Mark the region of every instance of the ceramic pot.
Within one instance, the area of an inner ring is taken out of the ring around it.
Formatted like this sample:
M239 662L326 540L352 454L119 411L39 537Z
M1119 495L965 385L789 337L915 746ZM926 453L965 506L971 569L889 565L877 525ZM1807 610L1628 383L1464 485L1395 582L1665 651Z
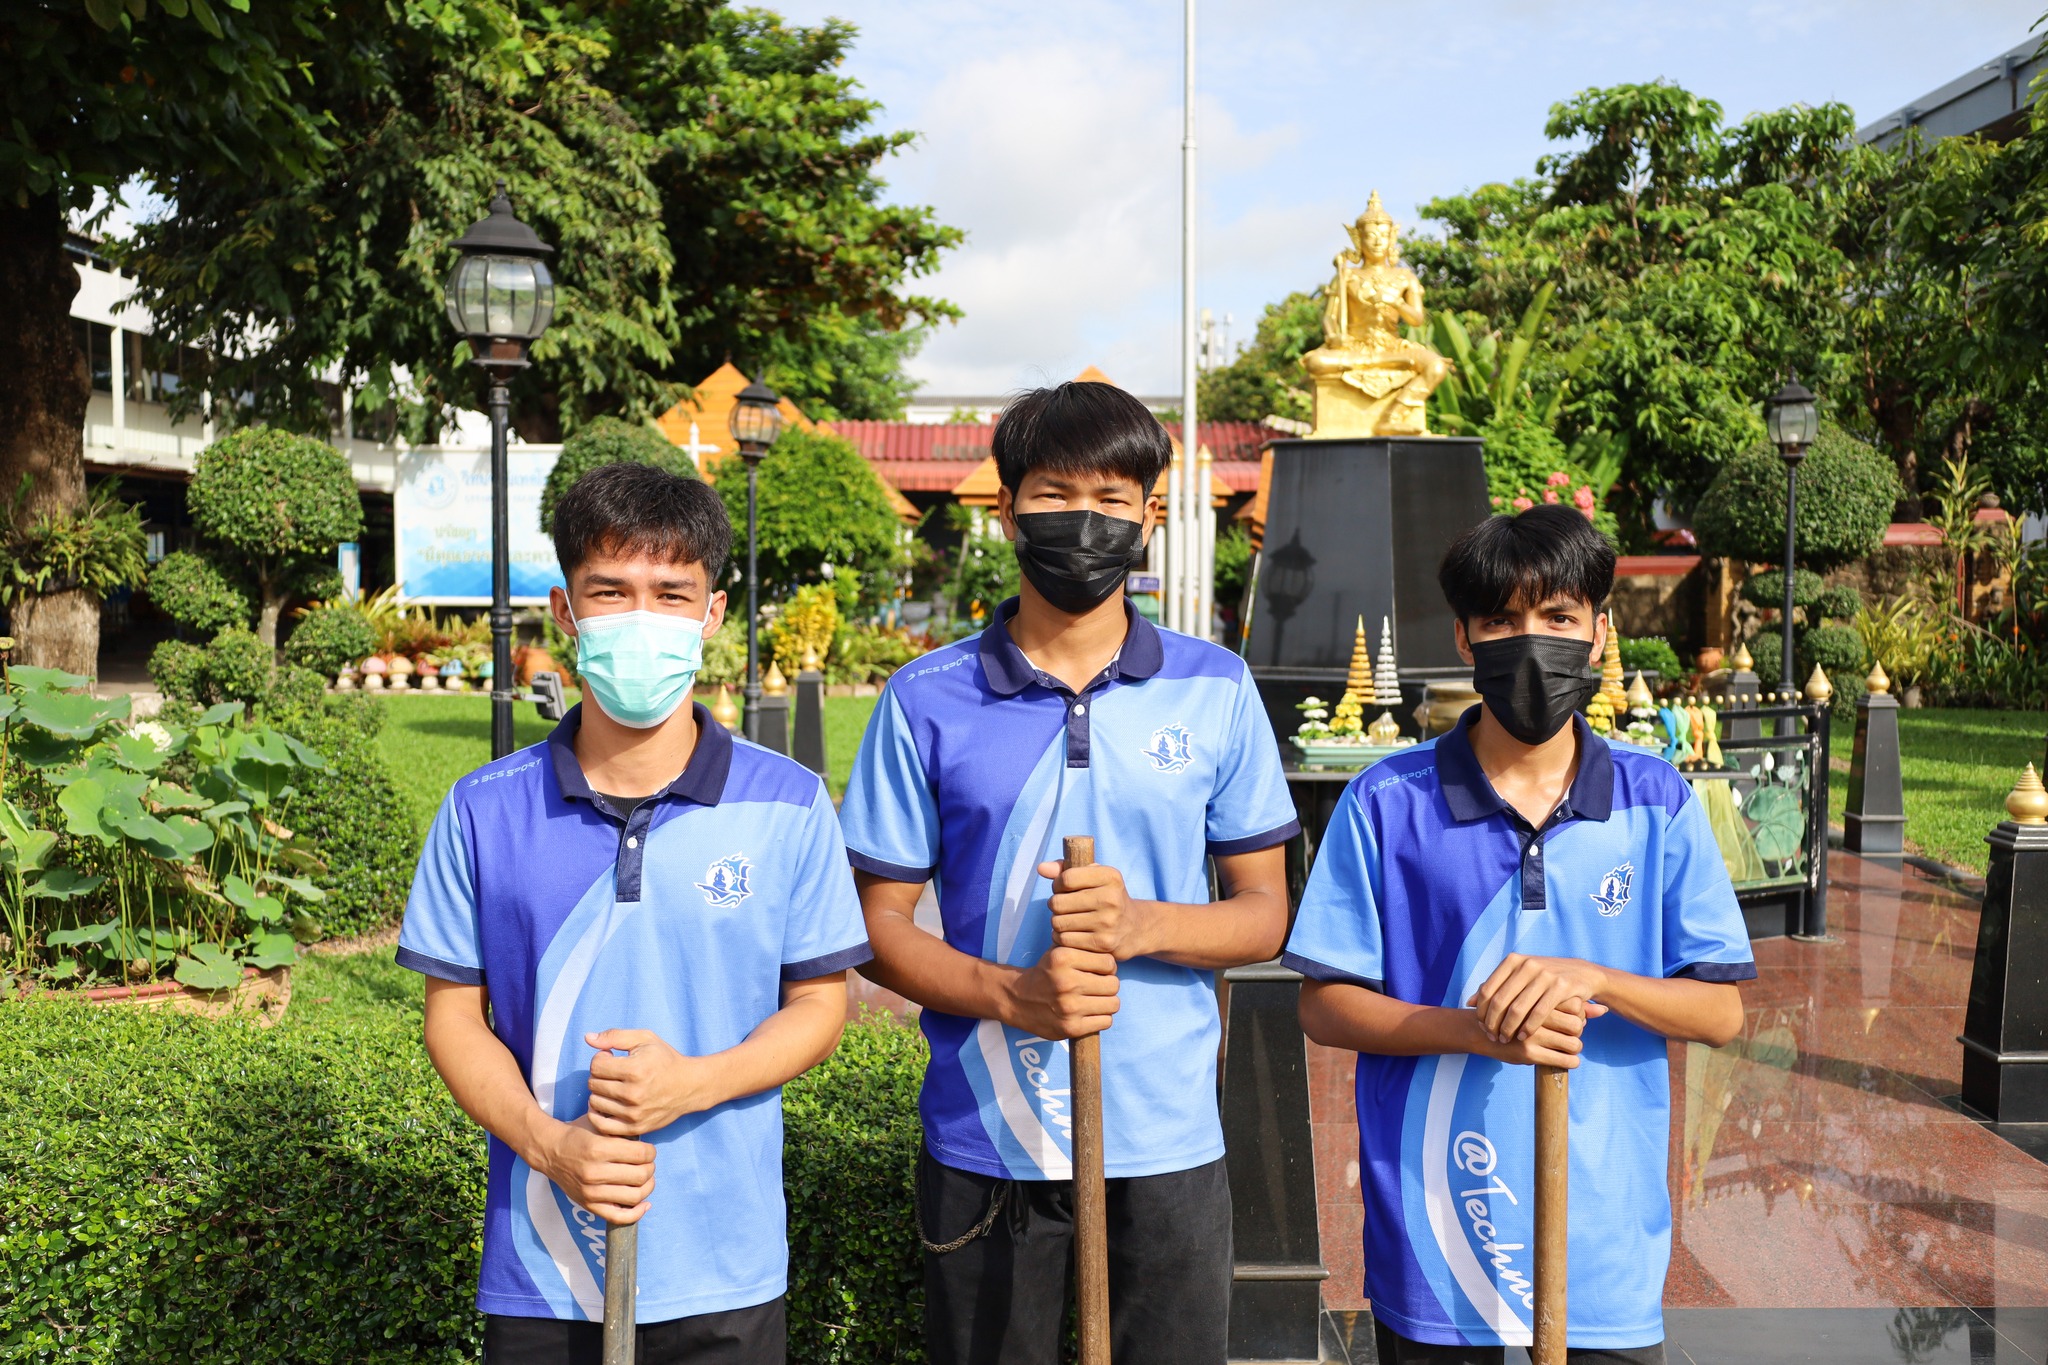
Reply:
M1426 683L1424 699L1412 714L1427 737L1447 733L1471 706L1478 704L1482 701L1467 679Z

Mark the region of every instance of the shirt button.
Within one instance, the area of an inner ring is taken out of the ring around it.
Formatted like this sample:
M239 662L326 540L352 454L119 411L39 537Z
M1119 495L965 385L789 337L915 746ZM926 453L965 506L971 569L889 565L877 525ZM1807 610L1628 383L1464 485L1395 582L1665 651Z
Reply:
M1076 703L1073 708L1074 715L1084 715L1086 711L1085 704L1080 703Z
M637 837L633 836L629 836L625 841L627 849L636 849L638 845Z

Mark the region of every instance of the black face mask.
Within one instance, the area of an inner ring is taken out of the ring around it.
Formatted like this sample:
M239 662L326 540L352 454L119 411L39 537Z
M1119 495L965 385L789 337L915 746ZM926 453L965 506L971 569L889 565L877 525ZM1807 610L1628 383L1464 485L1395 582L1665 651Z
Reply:
M1143 523L1090 510L1017 514L1014 518L1018 533L1014 546L1023 576L1053 607L1070 614L1082 614L1101 604L1119 587L1143 544Z
M1474 660L1473 685L1496 720L1517 740L1530 746L1551 739L1592 696L1601 680L1589 665L1591 641L1534 634L1522 634L1469 644Z

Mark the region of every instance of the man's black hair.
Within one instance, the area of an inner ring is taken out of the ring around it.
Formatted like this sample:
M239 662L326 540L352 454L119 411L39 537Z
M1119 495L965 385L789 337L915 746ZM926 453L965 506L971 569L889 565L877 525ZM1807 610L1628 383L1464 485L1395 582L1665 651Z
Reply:
M1493 614L1518 603L1529 608L1558 597L1571 597L1597 609L1606 601L1613 583L1617 558L1613 546L1579 510L1559 504L1540 504L1515 515L1495 515L1465 531L1448 550L1439 568L1439 583L1449 604L1462 621Z
M643 463L619 463L600 466L580 476L558 501L550 530L565 579L593 553L619 556L644 554L672 563L703 563L709 591L717 588L732 543L732 527L720 497L704 482Z
M1104 473L1136 480L1147 497L1171 459L1171 439L1157 418L1132 395L1109 383L1070 381L1053 387L1028 390L1014 397L1005 407L993 432L992 447L1001 483L1015 494L1027 473L1034 471L1072 475Z

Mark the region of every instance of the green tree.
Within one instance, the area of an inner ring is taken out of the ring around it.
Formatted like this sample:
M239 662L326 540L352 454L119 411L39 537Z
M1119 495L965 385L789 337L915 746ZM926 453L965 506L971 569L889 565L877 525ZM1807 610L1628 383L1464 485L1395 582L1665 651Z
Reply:
M1873 553L1883 542L1900 486L1893 465L1881 452L1827 422L1799 467L1795 551L1799 564L1822 572ZM1785 467L1775 447L1760 441L1725 462L1695 512L1694 527L1703 552L1752 562L1775 563L1783 558L1786 480Z
M692 479L699 473L689 454L672 443L653 426L606 417L597 419L567 438L542 490L539 514L539 530L551 534L555 509L562 495L587 472L601 466L620 463L649 464Z
M1197 380L1197 407L1202 421L1259 421L1272 414L1301 422L1312 417L1312 396L1299 359L1323 342L1321 290L1293 293L1264 309L1253 340L1230 364L1206 371Z
M278 623L292 586L312 558L331 556L338 543L360 537L364 520L349 461L325 442L260 426L232 433L200 452L186 500L194 525L220 558L231 559L245 569L257 592L257 637L274 652L278 643Z
M840 580L847 575L860 586L852 597L870 605L893 595L894 575L905 556L901 524L874 470L851 444L839 438L794 428L785 430L759 466L757 513L760 575L770 600L786 597L801 585L824 580L829 569L843 601L850 600ZM744 460L729 457L716 464L712 478L736 529L733 582L740 583L744 568L747 481Z
M51 0L0 6L0 56L8 75L0 84L0 298L9 320L0 342L0 490L29 481L30 495L11 511L16 526L25 527L46 514L77 516L87 505L82 440L90 378L69 316L80 278L64 253L68 217L137 177L179 170L190 174L303 173L331 151L330 121L299 75L312 62L359 70L359 53L338 39L350 14L383 7L368 0L229 0ZM27 594L12 608L22 661L87 674L97 671L98 605L90 591L68 588ZM461 41L478 15L496 10L495 0L456 0L442 5L442 35Z
M205 639L230 626L249 627L256 610L246 586L211 557L189 550L182 550L166 555L149 573L148 593L155 606L177 623Z

